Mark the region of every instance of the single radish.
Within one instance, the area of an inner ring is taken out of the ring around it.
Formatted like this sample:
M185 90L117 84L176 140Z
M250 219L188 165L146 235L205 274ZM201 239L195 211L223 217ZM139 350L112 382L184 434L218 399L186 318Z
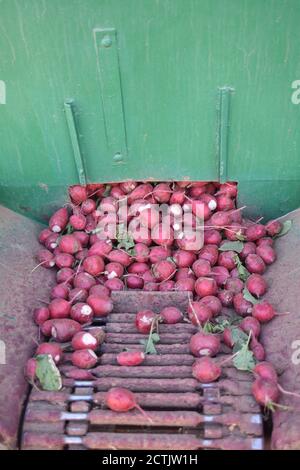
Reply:
M46 354L47 355L51 355L51 356L56 364L58 364L62 361L63 355L63 351L60 345L56 343L53 343L50 342L46 343L41 343L38 347L36 351L36 355L42 355Z
M251 274L246 281L246 287L251 294L258 298L262 296L266 293L267 289L267 283L263 277L259 274Z
M170 187L168 183L158 183L153 190L153 195L155 200L160 203L168 203L171 196L172 190L171 192Z
M93 276L88 273L84 272L81 272L75 276L74 279L73 283L74 287L89 290L92 286L96 285L96 281Z
M55 260L54 256L52 252L46 249L42 249L38 251L37 256L37 260L38 258L39 265L41 265L45 268L51 268L55 266Z
M72 235L63 235L60 239L58 247L59 245L60 251L65 253L74 254L81 250L82 248L81 244L77 238Z
M137 187L138 183L134 181L128 180L130 181L121 182L119 185L120 189L126 194L128 194L130 193Z
M66 227L69 219L68 212L66 208L62 208L58 210L51 216L51 217L49 221L49 228L50 228L52 232L59 233L63 231Z
M205 259L197 259L192 265L192 269L194 273L197 278L202 277L208 276L212 271L212 269L210 263Z
M87 199L87 191L85 186L75 185L74 186L70 186L68 191L69 193L70 198L74 204L79 204L83 202Z
M207 277L201 277L196 280L195 285L195 292L200 298L203 297L217 294L217 285L215 280Z
M135 262L128 267L127 271L131 274L142 275L147 272L149 271L149 267L147 263Z
M192 292L194 289L195 281L191 278L182 278L184 279L179 279L174 285L173 283L173 288L167 289L170 290L181 291L185 291ZM162 283L160 286L160 291L161 289L161 287ZM170 281L164 281L167 282L172 282Z
M126 282L127 288L132 289L143 289L144 285L144 281L141 276L135 275L128 275L126 278Z
M114 279L109 279L106 281L105 282L104 286L108 288L110 292L111 291L121 291L125 289L125 287L124 283L121 279L117 278L112 278Z
M171 246L174 240L174 233L173 229L167 224L165 223L163 224L158 224L153 227L151 233L151 237L154 242L158 245L165 247Z
M204 243L207 244L219 245L221 243L222 239L222 237L219 231L215 229L204 230Z
M161 291L171 291L176 290L176 288L177 282L176 284L174 280L166 280L168 281L164 281L158 284L158 290ZM194 288L190 289L193 290L193 289ZM179 288L178 290L180 290Z
M30 383L34 383L34 381L36 377L37 364L37 360L35 358L31 358L27 360L27 361L24 372L25 376Z
M257 319L260 323L265 323L273 319L276 314L276 313L272 305L268 302L264 301L265 302L259 303L254 305L252 311L252 316Z
M268 235L272 237L279 234L281 232L282 228L282 223L278 220L272 220L268 222L265 227Z
M137 366L141 364L145 359L145 353L141 351L137 351L133 350L135 351L124 351L118 354L116 358L118 364L122 366Z
M263 361L265 358L265 351L263 345L254 337L252 337L251 340L250 344L250 348L253 353L255 359L259 361Z
M244 283L241 279L235 278L231 278L231 277L227 279L224 286L225 289L230 291L236 294L241 293L244 288Z
M46 321L50 318L50 313L48 308L46 307L42 307L34 309L33 315L34 321L38 326L40 326Z
M268 379L259 378L254 381L252 388L252 393L256 401L262 406L266 408L273 409L277 402L279 398L279 390L276 382L274 382Z
M81 210L84 215L86 215L91 214L95 209L96 211L96 203L93 199L89 198L85 200L84 200L81 205Z
M202 304L198 301L194 301L189 303L188 308L188 315L192 323L197 326L205 324L208 321L213 317L213 313L211 309L206 305Z
M114 387L109 390L106 395L105 399L105 403L107 407L113 411L118 412L127 412L135 408L139 410L148 420L152 421L142 408L138 404L136 400L135 395L129 390L124 388Z
M156 279L161 282L169 279L174 276L174 275L176 271L176 266L174 262L166 260L162 260L154 264L152 267L153 274Z
M245 233L247 241L255 241L265 236L266 234L266 229L264 225L260 224L252 224L247 228Z
M197 357L204 356L215 356L220 350L220 340L218 336L212 334L208 334L201 332L199 332L191 337L190 344L190 349L193 355Z
M57 255L56 253L54 260L56 265L59 269L62 268L66 267L70 268L73 266L74 262L75 261L73 256L71 254L65 253L58 253Z
M148 246L142 243L136 243L134 247L134 256L136 261L139 262L143 263L148 261L150 251ZM129 258L129 265L131 261L129 256Z
M71 360L73 365L80 368L84 369L88 369L92 368L96 365L98 361L98 357L92 349L81 349L73 352L71 356Z
M62 283L67 282L65 283L71 282L75 275L75 272L70 268L63 268L59 270L56 275L56 279L57 283Z
M263 361L256 364L252 371L253 372L255 376L257 376L262 379L266 379L276 383L278 382L278 378L277 373L273 365L267 361Z
M71 306L70 302L62 298L56 298L52 300L48 306L50 314L50 318L55 319L62 318L66 318L70 315Z
M246 316L251 314L253 307L252 303L245 299L242 293L239 293L234 295L233 300L233 305L236 312L237 313L242 316Z
M50 319L49 319L45 321L40 325L42 334L45 336L51 336L52 326L53 328L53 322L56 320Z
M250 254L246 257L245 261L245 265L249 272L251 273L262 274L266 271L266 267L265 263L261 257L256 254Z
M202 383L210 383L216 381L221 375L221 367L210 357L203 357L196 360L192 367L192 374L196 379Z
M225 328L223 332L222 337L224 344L230 348L233 348L234 344L234 342L232 338L232 332L231 328Z
M53 319L51 325L51 335L59 342L66 342L71 340L75 333L76 333L81 330L81 324L71 319ZM45 325L49 320L48 321L44 323L42 327L46 326Z
M196 260L196 256L193 252L182 250L178 250L173 254L173 259L176 264L179 268L189 267L193 266L192 265Z
M199 252L198 258L207 260L211 265L212 266L213 266L217 263L219 254L218 247L217 245L205 245Z
M69 287L65 284L57 284L57 285L53 287L50 293L50 298L53 299L57 298L66 299L69 297Z
M153 311L149 310L141 310L143 311L139 311L136 315L135 321L135 325L137 329L140 333L146 334L150 332L153 321L156 317L156 315Z
M182 313L178 308L170 306L171 307L166 307L162 309L159 315L163 323L170 324L175 324L181 322L183 318L183 314Z
M127 267L131 264L132 260L131 256L126 252L120 249L113 249L113 250L109 252L106 256L110 262L115 262L122 265L123 267ZM137 245L141 245L146 248L145 249L149 250L147 246L143 244L136 244L134 249L135 250Z
M232 307L235 294L232 292L225 290L220 290L217 295L223 307Z
M38 239L41 244L45 244L45 243L47 239L52 233L52 231L48 228L46 228L42 230L39 235Z
M90 328L89 328L88 332L95 337L99 345L103 343L105 339L105 332L102 327L92 327Z
M76 230L84 230L86 226L87 221L85 215L80 213L76 213L72 215L69 220L69 224Z
M230 278L231 274L232 273L229 273L228 269L222 266L214 266L213 268L212 266L210 273L206 273L209 274L210 274L216 282L219 287L223 286L228 278Z
M213 214L210 219L209 224L212 227L218 228L222 228L229 225L232 221L231 215L227 212L218 211Z
M221 313L222 307L221 301L220 301L218 297L214 296L206 296L202 298L201 297L200 304L201 304L205 305L210 308L213 314L213 316L215 316Z
M218 265L226 268L230 271L236 267L236 254L234 251L228 250L230 251L225 251L220 253L218 259Z
M87 299L87 303L92 309L94 313L95 317L104 317L108 315L113 309L113 303L111 299L107 297L101 296L103 297L92 295L90 295Z
M248 334L251 332L251 336L257 338L259 337L261 330L261 326L259 321L255 318L251 316L248 316L244 318L243 319L239 325L239 326L244 332Z
M109 288L103 285L98 284L93 286L89 289L89 295L94 295L102 297L109 297L110 293L110 292Z
M57 248L59 241L59 235L56 233L51 233L44 243L45 247L49 250L53 250L56 248Z
M89 256L95 255L100 256L106 256L111 252L112 248L112 241L108 239L102 240L97 239L96 243L91 243L91 247L89 249L89 253L88 251Z
M92 322L94 315L93 308L92 310L91 306L86 303L80 302L78 302L72 306L70 313L71 318L81 324L84 324Z
M83 262L83 267L84 271L93 276L97 276L101 274L104 270L104 263L103 258L97 255L93 255L86 257Z
M88 291L85 289L78 288L74 288L69 291L68 297L70 302L72 302L76 300L78 302L85 302L88 296Z
M256 252L256 244L253 242L245 242L242 250L239 254L239 256L241 260L245 260L246 257L250 254L255 254Z
M159 261L164 260L171 256L171 253L170 248L166 247L159 246L155 246L151 248L150 247L149 259L152 265L158 262Z
M80 331L74 335L71 342L72 348L75 350L89 349L94 351L98 348L98 344L99 344L95 336L93 336L90 332L84 331Z
M81 243L82 247L87 247L88 243L89 245L90 238L88 234L86 232L82 231L75 231L71 234ZM77 254L78 256L78 253Z
M229 197L225 195L220 195L216 197L217 201L217 210L220 211L227 211L231 210L235 208L235 205L234 200Z
M270 246L264 244L259 246L258 246L256 250L256 254L261 257L265 264L269 265L273 263L276 259L276 253L274 249Z
M108 280L110 280L116 278L120 278L122 277L124 273L124 269L123 265L117 262L111 262L105 265L105 275L106 275Z

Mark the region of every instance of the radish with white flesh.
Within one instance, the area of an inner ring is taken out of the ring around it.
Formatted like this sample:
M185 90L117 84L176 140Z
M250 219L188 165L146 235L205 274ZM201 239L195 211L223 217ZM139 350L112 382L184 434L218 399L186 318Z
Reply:
M61 208L52 215L49 221L49 228L50 228L52 232L59 233L63 231L66 227L68 222L68 218L69 218L67 209L65 208Z
M59 342L65 342L70 341L75 334L76 333L82 329L81 324L71 319L53 319L51 322L51 335ZM43 326L45 325L44 323Z
M56 364L58 364L62 361L63 355L63 351L60 345L56 343L52 343L51 342L47 343L41 343L38 347L36 351L36 355L42 355L46 354L47 355L51 355L51 356Z
M95 336L93 336L90 332L84 331L80 331L74 335L71 342L72 348L75 350L90 349L94 351L98 348L98 344L99 344Z
M220 350L220 346L221 346L219 337L215 335L207 333L199 332L191 337L190 344L190 349L193 355L197 357L206 356L215 356Z
M166 307L162 309L159 315L163 323L170 324L175 324L181 322L183 318L183 314L182 313L178 308L170 306L171 307Z
M98 361L98 357L92 349L80 349L75 351L74 351L71 356L71 360L73 365L80 368L84 369L88 369L92 368L96 365Z
M115 262L111 262L105 265L105 275L106 275L108 280L110 280L116 278L121 278L124 273L124 268L121 263Z
M108 315L113 309L113 304L111 299L107 297L101 296L103 297L92 295L90 295L87 299L87 303L92 309L94 313L95 317L104 317Z
M116 358L118 364L122 366L137 366L141 364L142 364L145 359L145 353L141 351L137 351L133 350L135 351L124 351L118 354Z
M192 367L192 374L196 379L202 383L211 383L217 380L221 375L221 368L212 358L208 357L203 357L196 360Z
M189 303L188 308L188 314L189 318L194 325L198 326L199 324L203 325L204 324L208 321L212 319L213 315L212 311L208 306L196 301L194 301Z
M53 250L56 248L57 248L59 240L59 235L56 233L51 233L44 243L45 247L49 250Z
M150 332L153 321L157 316L153 311L149 310L141 310L143 311L139 311L136 315L135 321L135 325L137 329L140 333L147 334Z
M84 324L92 322L94 315L93 309L88 304L81 302L77 302L79 303L74 304L71 309L70 315L72 319L80 323L80 324Z

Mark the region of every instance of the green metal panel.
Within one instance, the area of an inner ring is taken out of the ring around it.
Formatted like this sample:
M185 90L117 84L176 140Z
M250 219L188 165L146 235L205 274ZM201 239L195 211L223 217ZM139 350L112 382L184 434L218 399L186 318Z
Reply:
M299 105L291 103L292 83L300 77L300 4L298 0L0 0L0 129L1 135L0 158L0 200L9 207L41 219L55 206L64 201L66 186L81 181L107 181L129 179L157 179L238 180L240 189L240 202L248 204L250 212L269 216L278 215L300 205L300 160ZM112 43L107 46L101 42L108 34ZM6 104L3 104L3 86L6 90Z

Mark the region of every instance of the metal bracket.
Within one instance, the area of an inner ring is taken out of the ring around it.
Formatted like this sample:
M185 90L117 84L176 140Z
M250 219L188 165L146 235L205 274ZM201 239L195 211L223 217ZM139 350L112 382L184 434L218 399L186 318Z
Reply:
M109 29L94 29L94 38L96 50L99 75L100 75L101 92L106 134L107 144L112 156L113 163L123 163L127 155L127 143L124 111L119 60L118 54L117 33L113 27Z
M74 159L78 175L79 183L85 185L86 183L86 175L85 171L82 157L80 149L74 114L73 104L73 100L68 100L64 102L64 106L66 117L69 133L73 150Z
M231 92L235 90L231 87L226 86L218 89L218 101L217 108L218 118L217 141L217 151L219 170L219 181L222 183L227 181L228 177L228 138L229 130L230 96Z

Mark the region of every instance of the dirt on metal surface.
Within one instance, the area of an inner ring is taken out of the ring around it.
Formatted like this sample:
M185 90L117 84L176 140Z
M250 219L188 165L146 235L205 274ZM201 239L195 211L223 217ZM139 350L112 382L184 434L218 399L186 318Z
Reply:
M37 235L41 228L39 224L0 206L0 250L1 254L0 269L0 329L1 353L0 364L0 445L13 449L16 445L20 417L27 392L28 386L24 378L24 366L27 359L32 353L35 348L38 331L32 320L32 307L44 305L36 299L49 299L49 292L54 282L55 273L47 269L39 268L31 273L37 262L34 256L39 247Z
M280 384L286 389L292 392L300 393L300 209L288 214L279 220L293 220L292 229L284 236L276 241L277 261L267 269L266 278L270 287L265 299L273 304L278 312L289 312L289 314L275 317L272 321L263 328L262 341L267 351L267 359L273 363L280 376ZM300 449L300 399L292 396L282 395L280 404L289 406L291 411L277 410L273 417L273 430L271 442L272 449Z

